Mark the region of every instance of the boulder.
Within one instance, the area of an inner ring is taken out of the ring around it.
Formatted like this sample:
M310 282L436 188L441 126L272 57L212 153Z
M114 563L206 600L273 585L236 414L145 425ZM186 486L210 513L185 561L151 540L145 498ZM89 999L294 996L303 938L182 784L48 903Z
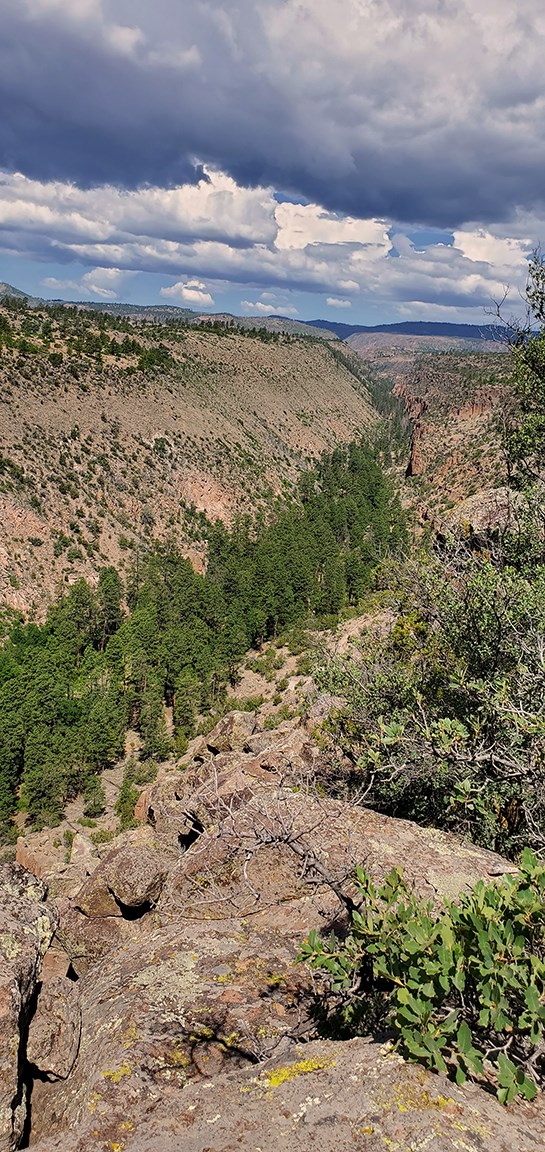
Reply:
M244 766L249 757L244 757L239 753L217 755L213 760L200 765L190 766L186 772L158 780L147 792L145 806L140 806L139 811L160 837L164 837L173 846L187 850L203 831L214 823L232 808L240 808L251 799L255 789L255 780L245 775Z
M336 893L341 889L350 896L350 878L357 864L363 864L379 882L392 867L401 865L407 878L423 897L439 903L442 897L453 897L473 886L480 877L498 875L511 867L501 857L470 845L464 845L449 835L344 803L319 797L313 794L255 781L252 799L238 809L230 808L221 821L206 830L170 871L158 904L158 915L206 920L231 916L252 916L254 924L263 924L272 917L276 926L285 917L297 920L302 932L313 926L327 929L328 922L342 911Z
M50 897L71 896L75 894L89 875L94 871L99 861L97 849L88 837L78 833L74 836L70 852L70 860L66 861L66 849L57 829L46 829L41 832L27 834L18 838L16 852L16 861L34 875L46 881Z
M242 751L256 728L256 717L254 712L232 711L223 717L207 735L206 740L207 748L215 754L222 752Z
M105 853L94 871L74 897L73 905L90 918L130 915L130 910L144 914L158 899L166 876L176 857L165 841L155 836L151 828L144 827L119 838Z
M10 1152L18 1146L24 1130L27 1113L27 1092L24 1074L26 1032L39 979L42 959L51 941L56 925L55 911L45 904L46 889L43 884L18 864L6 864L0 870L0 1152Z
M279 1047L286 1036L298 1030L300 1015L299 1002L309 974L293 963L298 941L294 934L290 940L272 930L256 932L238 919L224 924L209 924L204 934L200 923L172 923L106 956L81 982L82 1029L78 1060L67 1080L48 1083L38 1079L33 1086L33 1141L43 1139L47 1148L49 1133L62 1133L67 1150L80 1140L80 1148L101 1149L121 1146L127 1120L135 1129L162 1099L175 1114L179 1109L182 1089L195 1078L210 1078L223 1068L250 1065Z
M66 1079L73 1067L78 1053L81 1030L81 1015L78 988L74 982L64 977L50 979L40 990L36 1011L30 1023L27 1046L27 1060L43 1075L50 1079Z
M16 862L35 876L42 879L46 877L49 870L53 867L60 866L64 862L66 850L61 837L57 829L45 829L39 832L31 832L18 837L16 847Z
M55 938L56 958L62 954L66 956L65 974L70 967L78 978L84 977L94 965L104 957L122 947L136 935L139 925L130 924L120 916L94 917L87 917L67 900L59 902L58 909L60 919Z

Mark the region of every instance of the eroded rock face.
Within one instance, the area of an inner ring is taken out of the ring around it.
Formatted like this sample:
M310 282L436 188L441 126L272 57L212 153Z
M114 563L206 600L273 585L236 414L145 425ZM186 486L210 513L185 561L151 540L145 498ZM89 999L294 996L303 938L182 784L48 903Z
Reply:
M27 1111L27 1099L24 1070L27 1029L39 978L42 959L51 941L57 922L55 911L45 904L46 889L42 883L17 864L6 864L0 870L0 1152L10 1152L18 1146L24 1130Z
M543 1101L502 1109L494 1097L471 1085L461 1089L443 1077L406 1063L388 1049L360 1038L342 1044L324 1040L295 1046L258 1067L243 1066L228 1073L213 1071L202 1080L188 1084L178 1095L175 1109L170 1096L158 1098L143 1116L126 1115L122 1121L115 1112L108 1128L61 1134L33 1145L34 1152L101 1152L105 1148L122 1148L124 1152L263 1152L337 1152L348 1149L360 1152L519 1152L542 1152L545 1117Z
M65 977L57 977L46 983L40 992L36 1011L30 1023L27 1046L27 1061L49 1079L66 1079L73 1067L78 1053L81 1030L81 1014L78 989L76 984Z
M167 837L157 837L151 827L143 826L116 839L97 864L93 872L70 898L61 898L58 903L60 922L56 937L56 945L61 948L78 977L84 976L103 956L108 955L132 940L148 933L155 923L152 913L168 874L178 859L179 851L174 850ZM57 965L53 974L63 973L61 968Z
M16 852L16 861L35 876L46 881L50 898L73 897L100 862L97 849L89 838L78 832L74 837L71 848L69 861L65 859L66 849L56 829L47 829L40 832L30 832L18 838Z
M173 923L105 958L81 981L82 1031L77 1065L66 1081L53 1084L35 1083L33 1091L33 1139L61 1129L68 1144L76 1131L83 1147L102 1149L119 1143L127 1119L136 1127L161 1100L168 1100L174 1114L179 1107L181 1090L195 1078L212 1076L223 1068L250 1065L277 1047L288 1032L297 1031L300 1019L299 1000L309 975L293 963L297 942L295 935L287 939L274 931L256 932L241 919L217 924Z
M254 713L242 711L232 711L222 718L207 736L206 741L208 750L214 753L243 750L249 737L253 734L256 727L256 718Z
M223 820L206 830L170 871L158 904L158 916L208 920L233 916L250 916L256 925L272 920L276 924L296 915L302 931L311 926L322 928L342 909L334 889L341 888L350 895L349 878L357 864L363 863L378 881L394 866L402 866L407 878L425 898L439 902L442 896L454 897L473 886L480 877L497 875L510 866L499 856L459 842L445 834L336 801L254 780L253 796L244 806L226 809Z

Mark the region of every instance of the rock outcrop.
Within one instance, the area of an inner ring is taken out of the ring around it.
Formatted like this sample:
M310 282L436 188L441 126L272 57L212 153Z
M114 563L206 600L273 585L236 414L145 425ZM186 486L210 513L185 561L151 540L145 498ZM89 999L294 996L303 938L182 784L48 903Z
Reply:
M66 1079L74 1065L78 1054L81 1031L81 1014L78 988L74 982L64 977L58 977L48 982L40 992L37 1010L30 1023L27 1046L27 1061L44 1076L49 1080Z
M27 1116L26 1044L29 1024L35 1003L42 959L51 941L57 922L56 912L45 904L46 887L17 864L6 864L0 870L0 1152L9 1152L18 1147L24 1134Z
M436 903L510 867L499 857L406 821L397 821L322 795L314 784L327 768L303 723L264 733L236 714L191 749L192 758L182 771L166 771L142 796L138 807L147 823L113 842L73 896L58 899L60 921L53 947L64 950L78 984L56 979L44 986L30 1033L28 1052L39 1073L32 1090L32 1145L39 1152L172 1152L179 1146L189 1150L272 1149L359 1147L368 1151L385 1147L484 1150L512 1146L530 1150L539 1109L528 1107L505 1125L499 1105L476 1089L460 1090L363 1040L344 1044L313 1040L311 974L295 961L301 941L309 930L342 927L354 864L361 863L378 879L400 863L420 894Z
M71 1136L61 1135L32 1144L33 1152L93 1152L107 1148L129 1152L227 1152L338 1152L347 1149L365 1152L542 1152L545 1114L542 1102L505 1109L491 1096L470 1084L461 1089L443 1077L406 1063L387 1048L363 1039L342 1043L319 1041L297 1046L257 1067L242 1067L227 1073L214 1071L180 1091L174 1111L170 1097L161 1100L147 1115L137 1120L129 1112L123 1120L113 1122L107 1131L108 1143L91 1140L76 1129Z

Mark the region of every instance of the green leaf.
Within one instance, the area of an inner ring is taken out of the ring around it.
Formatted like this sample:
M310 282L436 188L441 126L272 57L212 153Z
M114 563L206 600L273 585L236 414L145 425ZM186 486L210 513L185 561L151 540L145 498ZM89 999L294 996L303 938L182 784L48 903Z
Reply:
M525 1076L523 1080L519 1085L519 1091L526 1099L530 1101L534 1100L537 1094L537 1087L535 1083L527 1077Z
M498 1081L500 1085L508 1088L514 1084L517 1071L517 1068L512 1061L508 1058L504 1052L500 1052L498 1056Z
M463 1054L468 1053L473 1046L473 1039L472 1034L466 1021L462 1021L458 1030L457 1037L457 1044L459 1051Z
M542 1005L540 999L538 991L534 984L530 984L525 990L524 996L526 1004L530 1012L534 1013L538 1013Z

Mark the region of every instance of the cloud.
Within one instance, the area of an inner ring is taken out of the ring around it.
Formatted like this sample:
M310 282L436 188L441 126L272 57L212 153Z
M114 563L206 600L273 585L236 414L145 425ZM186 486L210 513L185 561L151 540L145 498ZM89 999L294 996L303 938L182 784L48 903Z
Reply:
M213 305L214 301L211 295L206 289L206 285L198 280L187 280L186 282L180 281L169 287L164 287L160 289L160 295L166 298L171 298L189 303L197 304L203 307Z
M545 218L521 210L509 225L502 221L470 222L445 234L394 227L387 219L367 219L330 212L315 204L278 203L272 187L243 188L228 175L206 168L197 182L170 189L151 187L125 192L108 185L86 190L69 183L31 180L19 174L0 173L0 254L25 256L34 261L89 268L78 280L56 275L45 284L57 295L67 292L73 298L117 299L126 290L123 278L144 271L172 279L161 295L201 308L211 306L217 292L244 290L247 306L264 314L293 314L293 292L324 295L329 306L391 311L403 306L453 308L474 314L502 296L507 283L515 294L524 288L528 254L538 237L545 236Z
M80 280L62 279L54 277L46 277L42 281L43 286L49 289L64 292L68 291L79 294L80 299L96 298L106 300L114 300L119 299L127 280L136 273L113 268L96 267L83 275Z
M276 315L281 316L293 316L298 315L298 310L296 307L287 305L278 305L268 304L261 301L254 302L245 300L241 302L241 307L253 314L259 314L272 316Z
M30 180L19 173L0 172L0 230L23 228L26 232L46 233L54 243L96 240L109 244L121 243L131 237L159 238L181 243L196 236L204 240L227 240L231 246L240 247L257 243L268 243L275 238L277 231L275 216L276 204L268 188L246 189L238 186L229 176L211 169L204 169L198 181L167 189L152 186L129 192L108 185L86 190L67 182Z
M0 166L45 181L73 182L81 188L108 184L131 190L153 184L165 188L200 180L195 161L225 172L241 186L279 188L305 199L323 211L360 220L375 219L458 228L473 220L484 226L511 220L519 210L540 215L544 210L545 14L534 0L387 0L227 0L223 5L182 0L155 0L154 5L121 0L3 0L0 51L0 102L7 113L0 118ZM293 217L290 243L309 220ZM331 242L329 233L316 242Z
M315 204L302 205L285 202L278 205L275 213L280 232L276 246L286 249L304 249L310 244L354 244L366 247L369 252L374 251L381 254L385 245L390 246L387 235L387 228L384 221L356 218L329 212Z

